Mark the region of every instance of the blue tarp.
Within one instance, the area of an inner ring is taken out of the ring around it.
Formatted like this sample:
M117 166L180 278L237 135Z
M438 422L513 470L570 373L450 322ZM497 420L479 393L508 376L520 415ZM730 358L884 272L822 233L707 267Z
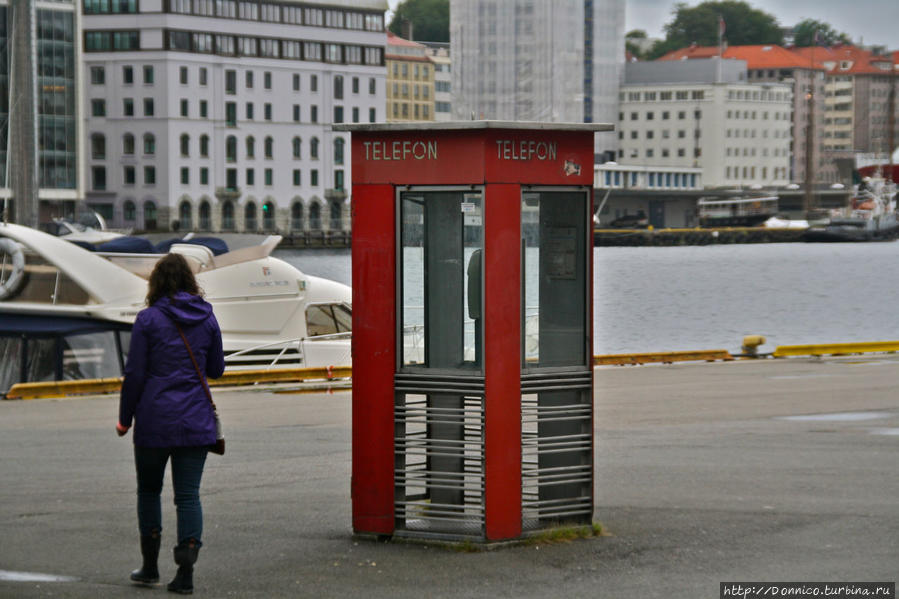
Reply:
M212 251L213 255L217 256L228 252L229 250L225 241L221 239L212 237L194 237L188 240L176 238L170 239L159 243L155 247L157 253L168 253L172 245L177 244L188 244L201 245L206 247Z
M109 330L131 330L130 324L95 319L61 316L8 313L0 312L0 336L52 337L97 332Z
M95 248L100 252L131 253L148 253L150 254L157 253L155 248L149 240L137 237L122 236L100 244Z

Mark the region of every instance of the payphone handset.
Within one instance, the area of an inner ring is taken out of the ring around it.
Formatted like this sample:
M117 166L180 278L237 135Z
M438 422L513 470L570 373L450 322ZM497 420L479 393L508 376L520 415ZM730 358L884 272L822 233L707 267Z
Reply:
M481 318L481 309L482 249L477 249L472 252L467 268L468 285L467 286L468 316L472 319L477 320Z

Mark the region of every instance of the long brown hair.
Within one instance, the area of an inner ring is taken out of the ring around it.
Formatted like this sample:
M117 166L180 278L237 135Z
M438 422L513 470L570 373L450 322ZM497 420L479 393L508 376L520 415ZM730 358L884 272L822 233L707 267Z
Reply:
M173 297L176 292L181 291L200 296L201 292L192 271L185 258L181 254L171 253L161 259L155 266L149 277L149 286L146 301L148 305L152 305L162 297Z

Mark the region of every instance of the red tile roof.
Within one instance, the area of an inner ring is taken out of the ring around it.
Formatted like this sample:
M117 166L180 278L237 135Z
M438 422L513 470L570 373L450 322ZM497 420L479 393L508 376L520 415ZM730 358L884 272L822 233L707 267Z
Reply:
M388 46L398 46L407 47L426 48L423 44L401 38L388 30L387 35L387 42Z
M877 55L867 50L850 45L838 45L831 47L813 47L793 48L792 52L807 59L814 57L814 61L822 64L830 74L882 74L891 72L893 66L882 68L877 65L894 65L896 61L896 53L884 55Z
M819 64L812 65L809 61L780 46L774 45L745 45L727 47L723 53L723 58L745 60L749 69L788 68L823 69L824 67ZM717 57L719 51L717 46L692 46L670 52L657 60L677 60Z

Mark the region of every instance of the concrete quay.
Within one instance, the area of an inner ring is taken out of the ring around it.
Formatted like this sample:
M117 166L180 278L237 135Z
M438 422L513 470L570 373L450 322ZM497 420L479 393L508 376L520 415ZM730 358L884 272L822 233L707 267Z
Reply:
M495 597L686 598L717 597L721 581L896 581L899 564L899 357L881 355L846 358L789 359L598 368L596 372L596 518L609 536L560 544L531 544L476 553L400 543L385 544L354 539L350 527L350 394L277 394L269 390L215 390L227 433L228 455L209 457L203 488L206 531L195 577L195 595L203 597ZM0 597L171 597L162 587L148 589L131 586L127 573L139 565L131 442L115 436L116 396L0 402ZM163 506L165 522L161 568L164 582L173 575L174 509L167 480ZM26 572L73 578L55 582L10 580Z

